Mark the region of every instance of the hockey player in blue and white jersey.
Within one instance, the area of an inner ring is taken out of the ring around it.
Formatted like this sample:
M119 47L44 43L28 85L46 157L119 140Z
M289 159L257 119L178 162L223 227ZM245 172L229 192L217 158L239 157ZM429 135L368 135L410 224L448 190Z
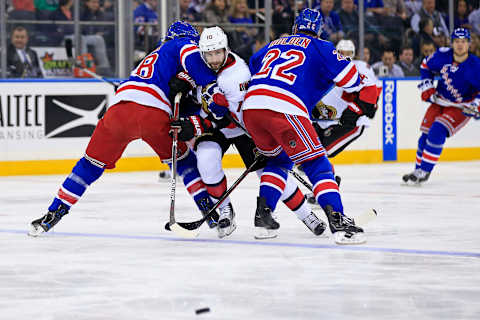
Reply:
M183 71L188 73L197 84L204 86L216 81L216 75L206 66L201 57L197 45L199 34L192 25L178 20L169 27L165 40L157 48L144 58L132 72L129 78L119 86L105 115L98 123L86 149L85 156L79 160L68 177L63 182L48 209L47 214L31 223L32 228L30 235L35 236L48 231L61 220L81 197L89 186L101 176L105 169L112 169L129 143L134 140L141 139L151 146L161 160L169 163L172 157L172 137L169 136L172 108L169 98L171 91L171 80ZM178 146L178 155L177 170L190 194L201 211L205 214L213 206L197 168L196 158L183 141Z
M419 86L422 100L431 103L421 123L420 129L422 133L419 139L414 172L403 175L403 182L408 183L421 184L428 180L430 175L440 156L447 137L451 137L459 130L466 125L472 116L478 116L480 101L480 58L469 53L470 34L468 29L456 28L451 35L452 48L440 48L432 55L424 59L421 65L421 76L422 80ZM435 74L440 76L436 88L433 83Z
M256 147L253 141L240 126L243 124L241 108L251 75L248 66L243 59L229 49L227 37L221 28L217 27L205 28L200 36L199 46L202 56L209 67L216 72L218 88L226 99L216 99L217 92L211 91L210 85L203 89L203 96L199 100L204 100L204 106L200 115L178 120L178 125L181 130L179 134L179 139L189 141L194 138L194 149L197 156L198 168L202 178L212 199L216 201L227 190L227 180L222 167L222 156L231 145L235 146L247 168L251 166L255 160ZM306 201L303 194L289 175L281 199L309 229L314 235L321 235L326 228L326 224L316 216ZM218 223L218 234L220 238L230 235L236 228L234 209L230 199L226 198L219 206L220 215ZM270 238L277 236L261 231L254 236L258 239ZM237 123L230 122L229 116L233 117ZM262 171L258 169L257 174Z
M310 120L312 109L333 85L344 88L347 92L358 92L355 97L355 104L366 114L376 101L376 91L362 90L361 79L354 64L340 54L330 42L320 40L318 36L322 25L322 17L319 11L304 8L296 18L292 35L280 38L271 42L254 55L250 61L250 68L253 75L242 107L245 124L260 152L270 158L262 175L254 226L267 227L273 230L278 229L280 225L271 216L282 193L287 175L285 169L290 169L294 163L302 165L305 173L313 185L314 193L317 201L325 211L333 234L337 243L361 243L365 241L364 231L343 213L343 207L337 183L334 179L331 165Z

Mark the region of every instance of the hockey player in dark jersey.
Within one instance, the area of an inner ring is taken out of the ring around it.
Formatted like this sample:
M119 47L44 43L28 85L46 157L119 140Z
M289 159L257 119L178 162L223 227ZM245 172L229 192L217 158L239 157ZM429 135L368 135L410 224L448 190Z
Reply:
M165 40L157 48L144 58L132 72L129 78L119 86L111 103L103 118L99 121L86 149L85 155L78 162L60 187L48 210L47 214L31 223L30 235L35 236L48 231L62 219L80 198L89 186L101 176L105 169L112 169L129 143L134 140L141 139L151 146L161 160L170 163L172 156L171 151L172 139L169 135L172 109L169 99L171 92L169 83L185 70L196 83L203 86L216 81L216 75L206 66L201 57L197 46L199 35L192 25L178 20L169 27ZM188 148L184 142L178 142L177 171L200 210L205 214L213 206L197 168L196 157ZM215 225L215 221L211 221L210 226Z
M216 99L216 93L209 93L210 87L204 89L205 102L200 115L182 119L177 124L181 129L179 138L188 141L194 138L195 151L198 161L198 169L212 199L216 201L227 190L227 180L222 167L222 158L226 150L232 145L236 147L246 167L250 167L255 159L255 145L242 126L242 115L241 108L251 75L248 66L243 59L229 50L227 36L220 27L213 27L204 29L200 37L199 46L202 56L209 67L216 72L218 88L226 98L225 100ZM286 180L286 185L281 199L316 236L322 234L327 225L317 217L306 202L302 193L291 177ZM218 224L218 234L220 238L230 235L236 228L234 208L228 197L219 206L220 216ZM259 239L276 237L265 230L257 230L255 237ZM229 119L235 119L233 124Z
M433 169L440 157L446 138L452 136L465 126L471 117L478 116L480 100L480 59L469 53L470 34L468 29L456 28L451 35L452 48L440 48L432 55L424 59L421 65L421 82L419 86L422 100L431 103L421 123L420 129L422 133L419 139L414 172L403 175L403 181L408 184L422 184L428 180ZM440 76L436 88L433 83L435 74Z

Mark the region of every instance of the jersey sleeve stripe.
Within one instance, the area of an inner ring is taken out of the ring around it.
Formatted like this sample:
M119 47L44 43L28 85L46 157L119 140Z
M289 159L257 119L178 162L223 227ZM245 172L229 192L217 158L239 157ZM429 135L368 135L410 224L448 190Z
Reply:
M168 106L170 106L170 104L166 98L154 88L150 86L140 85L138 83L126 82L124 85L120 86L118 90L116 91L116 95L117 95L122 92L129 90L138 90L149 94L153 96L164 104Z
M191 54L199 51L197 46L192 44L188 44L188 45L183 46L180 51L180 59L182 66L184 69L184 70L188 72L185 62L186 58Z
M352 81L356 81L358 77L358 72L356 66L351 62L332 80L340 87L344 87Z

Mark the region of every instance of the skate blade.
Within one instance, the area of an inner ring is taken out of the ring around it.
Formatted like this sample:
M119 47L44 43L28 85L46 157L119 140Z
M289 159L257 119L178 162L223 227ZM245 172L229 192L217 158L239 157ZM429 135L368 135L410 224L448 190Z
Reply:
M32 237L36 237L46 232L44 230L40 225L34 226L36 225L31 225L30 224L31 228L27 234Z
M220 239L230 235L236 230L236 226L235 222L231 222L233 223L229 226L225 228L218 228L218 236Z
M278 237L277 230L268 229L261 227L255 227L256 233L254 236L254 238L259 240L266 239L270 239Z
M334 237L335 243L336 243L340 245L349 245L362 244L366 242L366 237L364 233L360 232L361 233L356 233L350 237L346 237L345 235L346 233L342 231L341 231L334 233Z

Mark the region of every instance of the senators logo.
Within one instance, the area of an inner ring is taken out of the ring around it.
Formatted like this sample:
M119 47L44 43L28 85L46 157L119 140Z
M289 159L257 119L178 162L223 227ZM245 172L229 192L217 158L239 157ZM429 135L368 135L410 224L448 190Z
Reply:
M315 106L319 113L319 119L324 120L335 120L337 116L337 110L332 106L324 104L322 101L319 101Z

